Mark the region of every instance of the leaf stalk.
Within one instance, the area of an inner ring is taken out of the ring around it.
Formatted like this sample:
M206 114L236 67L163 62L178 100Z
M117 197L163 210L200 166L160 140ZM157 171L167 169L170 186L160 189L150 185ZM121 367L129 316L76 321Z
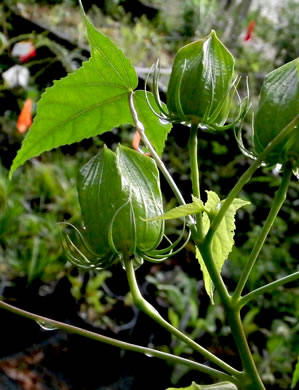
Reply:
M4 309L18 315L37 322L49 324L55 329L61 330L71 334L75 334L116 347L127 350L166 360L174 364L181 364L186 366L193 370L197 370L223 380L228 380L235 383L234 379L230 376L218 370L190 360L167 353L150 348L137 345L118 340L68 324L41 316L19 308L0 300L0 308Z

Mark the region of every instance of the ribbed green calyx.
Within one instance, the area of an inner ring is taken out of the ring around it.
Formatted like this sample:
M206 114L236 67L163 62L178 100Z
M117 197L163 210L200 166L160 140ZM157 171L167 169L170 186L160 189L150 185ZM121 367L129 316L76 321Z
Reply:
M147 222L148 218L161 213L162 209L162 199L159 184L159 174L155 163L152 159L126 147L119 146L115 153L105 147L93 158L80 169L78 180L78 191L84 227L83 235L89 246L99 257L116 254L139 255L156 247L159 243L163 234L163 223L159 221Z
M234 69L234 59L232 55L228 50L221 42L213 30L208 36L185 46L180 49L175 58L171 74L167 92L167 105L170 117L178 118L182 121L191 121L195 123L208 124L223 124L227 119L231 99L230 92L232 88L232 80Z
M281 130L291 122L299 112L299 58L284 65L268 74L265 79L262 87L261 92L258 110L255 118L254 133L254 146L255 152L258 156L274 138L279 134ZM288 138L284 140L272 150L272 152L267 156L266 161L271 164L281 163L282 164L291 158L296 160L299 167L299 131L298 127L294 127Z

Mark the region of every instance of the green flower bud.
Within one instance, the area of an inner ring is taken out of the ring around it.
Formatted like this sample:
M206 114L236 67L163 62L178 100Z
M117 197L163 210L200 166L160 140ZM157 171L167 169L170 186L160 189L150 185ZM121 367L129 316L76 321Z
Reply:
M225 123L229 114L232 97L233 87L237 81L232 81L234 70L234 59L232 55L217 37L215 31L211 31L209 35L203 39L198 40L183 47L179 50L175 58L171 74L167 92L167 106L170 118L183 122L191 122L211 126L215 125L220 126Z
M159 175L155 162L150 158L130 149L119 146L115 152L105 148L80 169L78 180L78 192L84 226L83 237L91 251L103 259L117 258L123 254L142 256L143 253L151 250L159 244L163 235L164 225L159 221L146 221L150 218L162 212L162 199L159 184Z
M284 65L268 74L265 79L262 87L261 92L258 110L255 118L254 131L254 146L255 154L259 155L267 146L295 117L299 111L299 58ZM270 164L282 164L291 158L295 163L295 169L299 164L299 129L294 127L288 138L280 142L266 157L266 162Z

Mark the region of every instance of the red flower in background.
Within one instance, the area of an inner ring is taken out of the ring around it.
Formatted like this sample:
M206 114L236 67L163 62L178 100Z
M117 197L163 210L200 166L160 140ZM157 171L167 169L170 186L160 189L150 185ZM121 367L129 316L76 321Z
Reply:
M33 42L29 41L22 41L15 44L12 50L12 56L14 57L18 57L20 62L23 63L36 56L36 50Z
M27 98L22 109L17 121L17 130L21 133L25 133L31 125L32 123L32 106L33 102L32 99L28 98Z
M250 20L249 26L248 26L246 34L244 38L244 41L248 41L251 40L253 33L256 22L253 19L251 22Z
M32 48L30 52L28 54L22 55L19 57L20 62L22 63L26 62L30 59L36 56L36 52L35 48Z

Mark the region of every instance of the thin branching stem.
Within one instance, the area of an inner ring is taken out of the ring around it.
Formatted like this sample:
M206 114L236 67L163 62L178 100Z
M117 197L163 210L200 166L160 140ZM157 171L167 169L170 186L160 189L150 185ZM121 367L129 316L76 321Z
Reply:
M220 379L221 380L229 380L234 382L234 379L230 376L218 370L190 360L167 353L159 351L154 349L133 344L118 340L68 324L29 312L9 304L0 300L0 308L4 309L13 313L47 326L64 331L68 333L74 334L98 341L116 347L127 350L144 354L148 356L154 357L169 361L174 364L183 364L191 369L199 371Z
M225 371L230 374L236 378L240 378L243 374L232 367L223 361L191 339L186 335L166 321L162 317L154 307L150 303L145 300L140 291L137 283L133 263L131 259L125 257L123 259L126 271L131 294L135 303L137 307L165 329L185 343L195 351L199 353L207 359L217 365Z
M151 143L146 136L144 127L141 121L139 120L137 112L135 108L134 101L134 95L133 90L129 95L129 104L132 116L135 123L136 129L139 133L144 144L149 151L152 157L155 161L158 167L168 183L174 194L179 204L182 205L186 204L182 194L176 184L163 162L156 151L153 147ZM185 218L187 218L189 225L194 225L195 223L194 219L190 216Z
M285 164L283 177L279 188L275 195L270 211L266 220L263 226L242 273L234 293L233 295L233 299L236 303L238 301L241 295L250 274L259 254L279 211L281 208L285 200L291 178L293 168L293 164Z
M299 279L299 271L296 272L291 274L287 276L267 284L249 293L241 298L238 303L238 307L241 308L252 300L265 293L267 293L279 287L296 280Z
M231 191L228 196L223 203L221 208L213 221L207 234L205 238L206 242L211 242L215 233L221 222L226 212L230 206L233 201L237 196L244 186L251 178L255 171L260 167L262 163L266 158L269 153L282 141L287 138L292 131L294 131L294 127L298 124L299 120L299 115L297 115L269 144L254 162L241 177Z

